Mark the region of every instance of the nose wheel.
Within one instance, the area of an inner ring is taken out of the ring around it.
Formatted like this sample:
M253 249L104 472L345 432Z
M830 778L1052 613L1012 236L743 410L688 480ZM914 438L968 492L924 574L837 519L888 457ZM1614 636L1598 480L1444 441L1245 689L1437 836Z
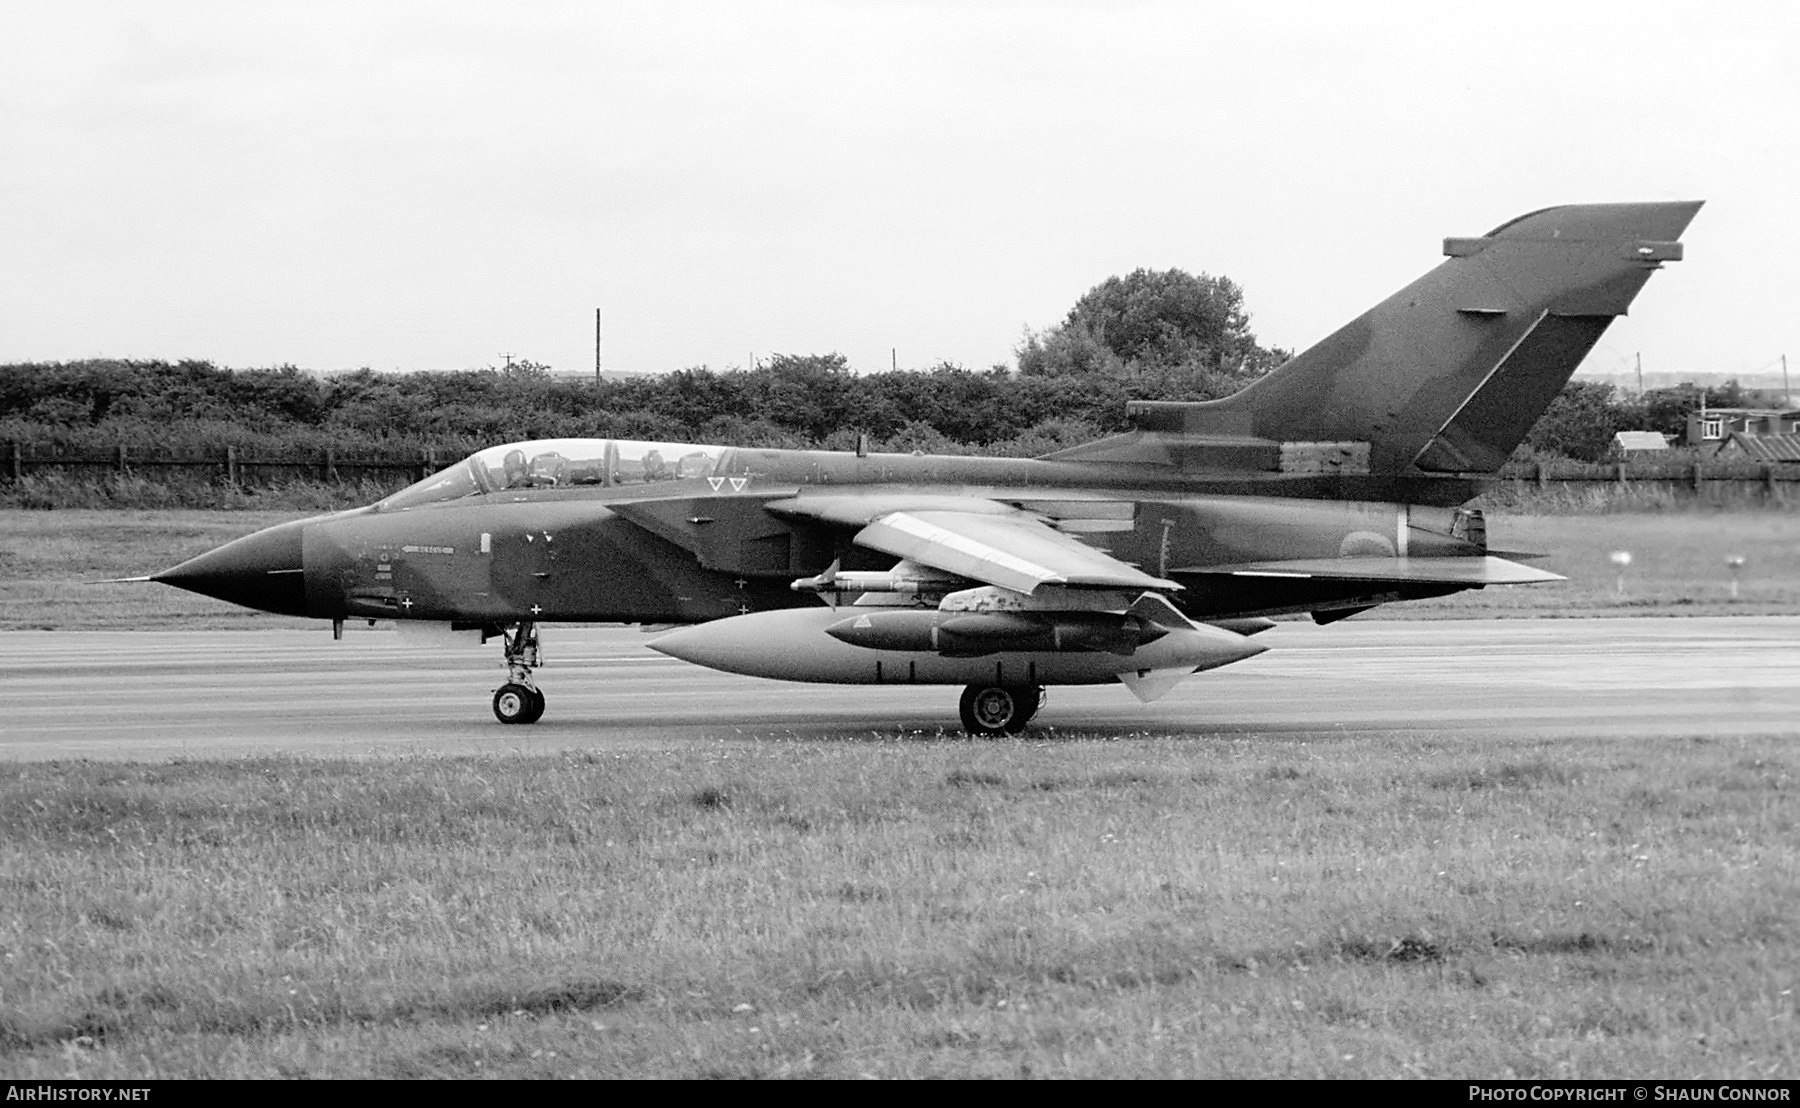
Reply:
M494 693L493 710L496 717L503 724L531 724L537 722L545 712L545 696L531 681L532 670L541 664L537 629L534 623L524 622L502 629L504 652L510 680Z

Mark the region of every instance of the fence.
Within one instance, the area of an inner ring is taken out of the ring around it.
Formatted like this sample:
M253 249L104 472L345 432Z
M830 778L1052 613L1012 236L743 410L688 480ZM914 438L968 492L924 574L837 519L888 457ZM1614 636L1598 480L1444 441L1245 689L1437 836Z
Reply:
M327 448L309 457L261 458L246 456L234 446L199 456L138 456L122 444L104 453L67 452L14 441L7 448L8 463L0 475L17 483L32 473L58 472L74 476L134 475L146 479L175 476L223 483L238 488L263 487L297 479L336 484L368 481L402 487L438 471L461 455L440 457L435 450L426 450L410 458L340 457L334 448Z
M455 457L428 449L412 457L340 457L332 447L308 457L260 458L245 456L234 446L199 457L134 456L123 444L105 453L65 452L12 441L0 478L17 482L34 473L52 471L75 475L133 474L146 479L183 475L243 488L262 487L298 479L337 484L366 481L400 487L435 473ZM1710 491L1786 503L1800 493L1800 465L1746 461L1684 461L1631 461L1593 464L1568 461L1510 463L1484 482L1489 492L1520 494L1551 491L1576 492L1624 489L1688 496Z
M1800 465L1737 460L1717 461L1685 459L1678 461L1641 460L1599 463L1566 461L1510 463L1484 482L1488 493L1510 493L1517 497L1532 491L1573 493L1625 491L1682 497L1709 494L1726 498L1749 498L1784 504L1792 501L1800 484Z

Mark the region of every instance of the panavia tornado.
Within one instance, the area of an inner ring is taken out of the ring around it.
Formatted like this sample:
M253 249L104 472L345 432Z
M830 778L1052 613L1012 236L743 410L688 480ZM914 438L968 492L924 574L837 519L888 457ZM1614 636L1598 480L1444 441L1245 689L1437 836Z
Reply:
M1118 682L1147 703L1191 674L1260 654L1251 637L1280 613L1309 613L1320 625L1391 602L1558 578L1488 553L1482 513L1463 507L1512 453L1588 352L1661 264L1682 258L1681 234L1701 205L1695 201L1558 206L1523 215L1480 237L1446 239L1446 261L1239 393L1212 403L1133 402L1132 431L1033 460L788 450L563 438L493 446L373 505L264 529L155 575L151 579L256 609L327 620L428 621L502 640L508 677L491 702L502 724L530 724L541 717L539 626L564 621L675 626L646 645L680 659L734 673L805 682L962 686L960 722L972 734L1017 733L1035 716L1047 686Z

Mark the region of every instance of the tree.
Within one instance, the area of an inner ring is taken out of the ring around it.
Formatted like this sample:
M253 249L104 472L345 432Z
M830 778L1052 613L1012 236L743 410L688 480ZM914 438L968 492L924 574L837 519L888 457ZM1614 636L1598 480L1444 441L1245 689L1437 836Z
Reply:
M1182 364L1235 365L1255 344L1243 306L1243 292L1231 279L1203 274L1195 276L1178 269L1156 271L1141 268L1124 277L1110 277L1079 299L1065 320L1065 326L1084 326L1122 361L1164 366Z
M1121 359L1087 326L1066 324L1040 333L1028 330L1016 354L1021 374L1028 376L1124 376L1125 367Z
M767 416L781 426L804 433L816 441L824 439L834 429L845 424L848 397L855 387L855 380L843 355L834 353L826 355L774 354L760 367L746 375L744 395L752 411Z
M546 364L534 362L528 358L521 358L515 361L509 359L502 372L505 377L517 380L545 380L550 376L552 368Z
M243 415L258 415L275 422L317 424L323 421L327 412L326 390L318 378L302 373L291 364L268 369L239 370L232 373L225 391L234 409Z
M1045 376L1104 374L1137 382L1136 391L1157 399L1204 399L1230 394L1285 360L1286 352L1262 348L1251 331L1241 288L1228 278L1182 271L1138 269L1123 277L1112 276L1083 295L1060 325L1040 333L1028 331L1016 353L1022 375Z
M1603 460L1611 449L1616 431L1633 428L1635 422L1631 412L1614 400L1614 386L1606 383L1570 380L1527 435L1527 443L1535 450L1560 454L1578 460L1593 462Z

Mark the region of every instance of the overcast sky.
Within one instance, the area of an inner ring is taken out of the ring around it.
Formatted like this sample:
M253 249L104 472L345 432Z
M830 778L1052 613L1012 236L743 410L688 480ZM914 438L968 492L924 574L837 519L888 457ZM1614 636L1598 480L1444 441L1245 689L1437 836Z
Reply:
M1788 2L1230 3L472 3L5 0L0 6L0 361L194 357L240 367L459 369L499 364L507 352L567 371L592 369L597 306L607 369L729 368L772 353L844 353L857 370L1010 364L1024 329L1052 326L1096 282L1141 266L1207 272L1239 282L1263 343L1303 349L1439 261L1442 237L1480 234L1524 211L1571 201L1706 199L1686 238L1688 259L1659 274L1589 360L1588 370L1626 370L1640 351L1646 371L1769 372L1784 351L1800 365L1800 6Z

